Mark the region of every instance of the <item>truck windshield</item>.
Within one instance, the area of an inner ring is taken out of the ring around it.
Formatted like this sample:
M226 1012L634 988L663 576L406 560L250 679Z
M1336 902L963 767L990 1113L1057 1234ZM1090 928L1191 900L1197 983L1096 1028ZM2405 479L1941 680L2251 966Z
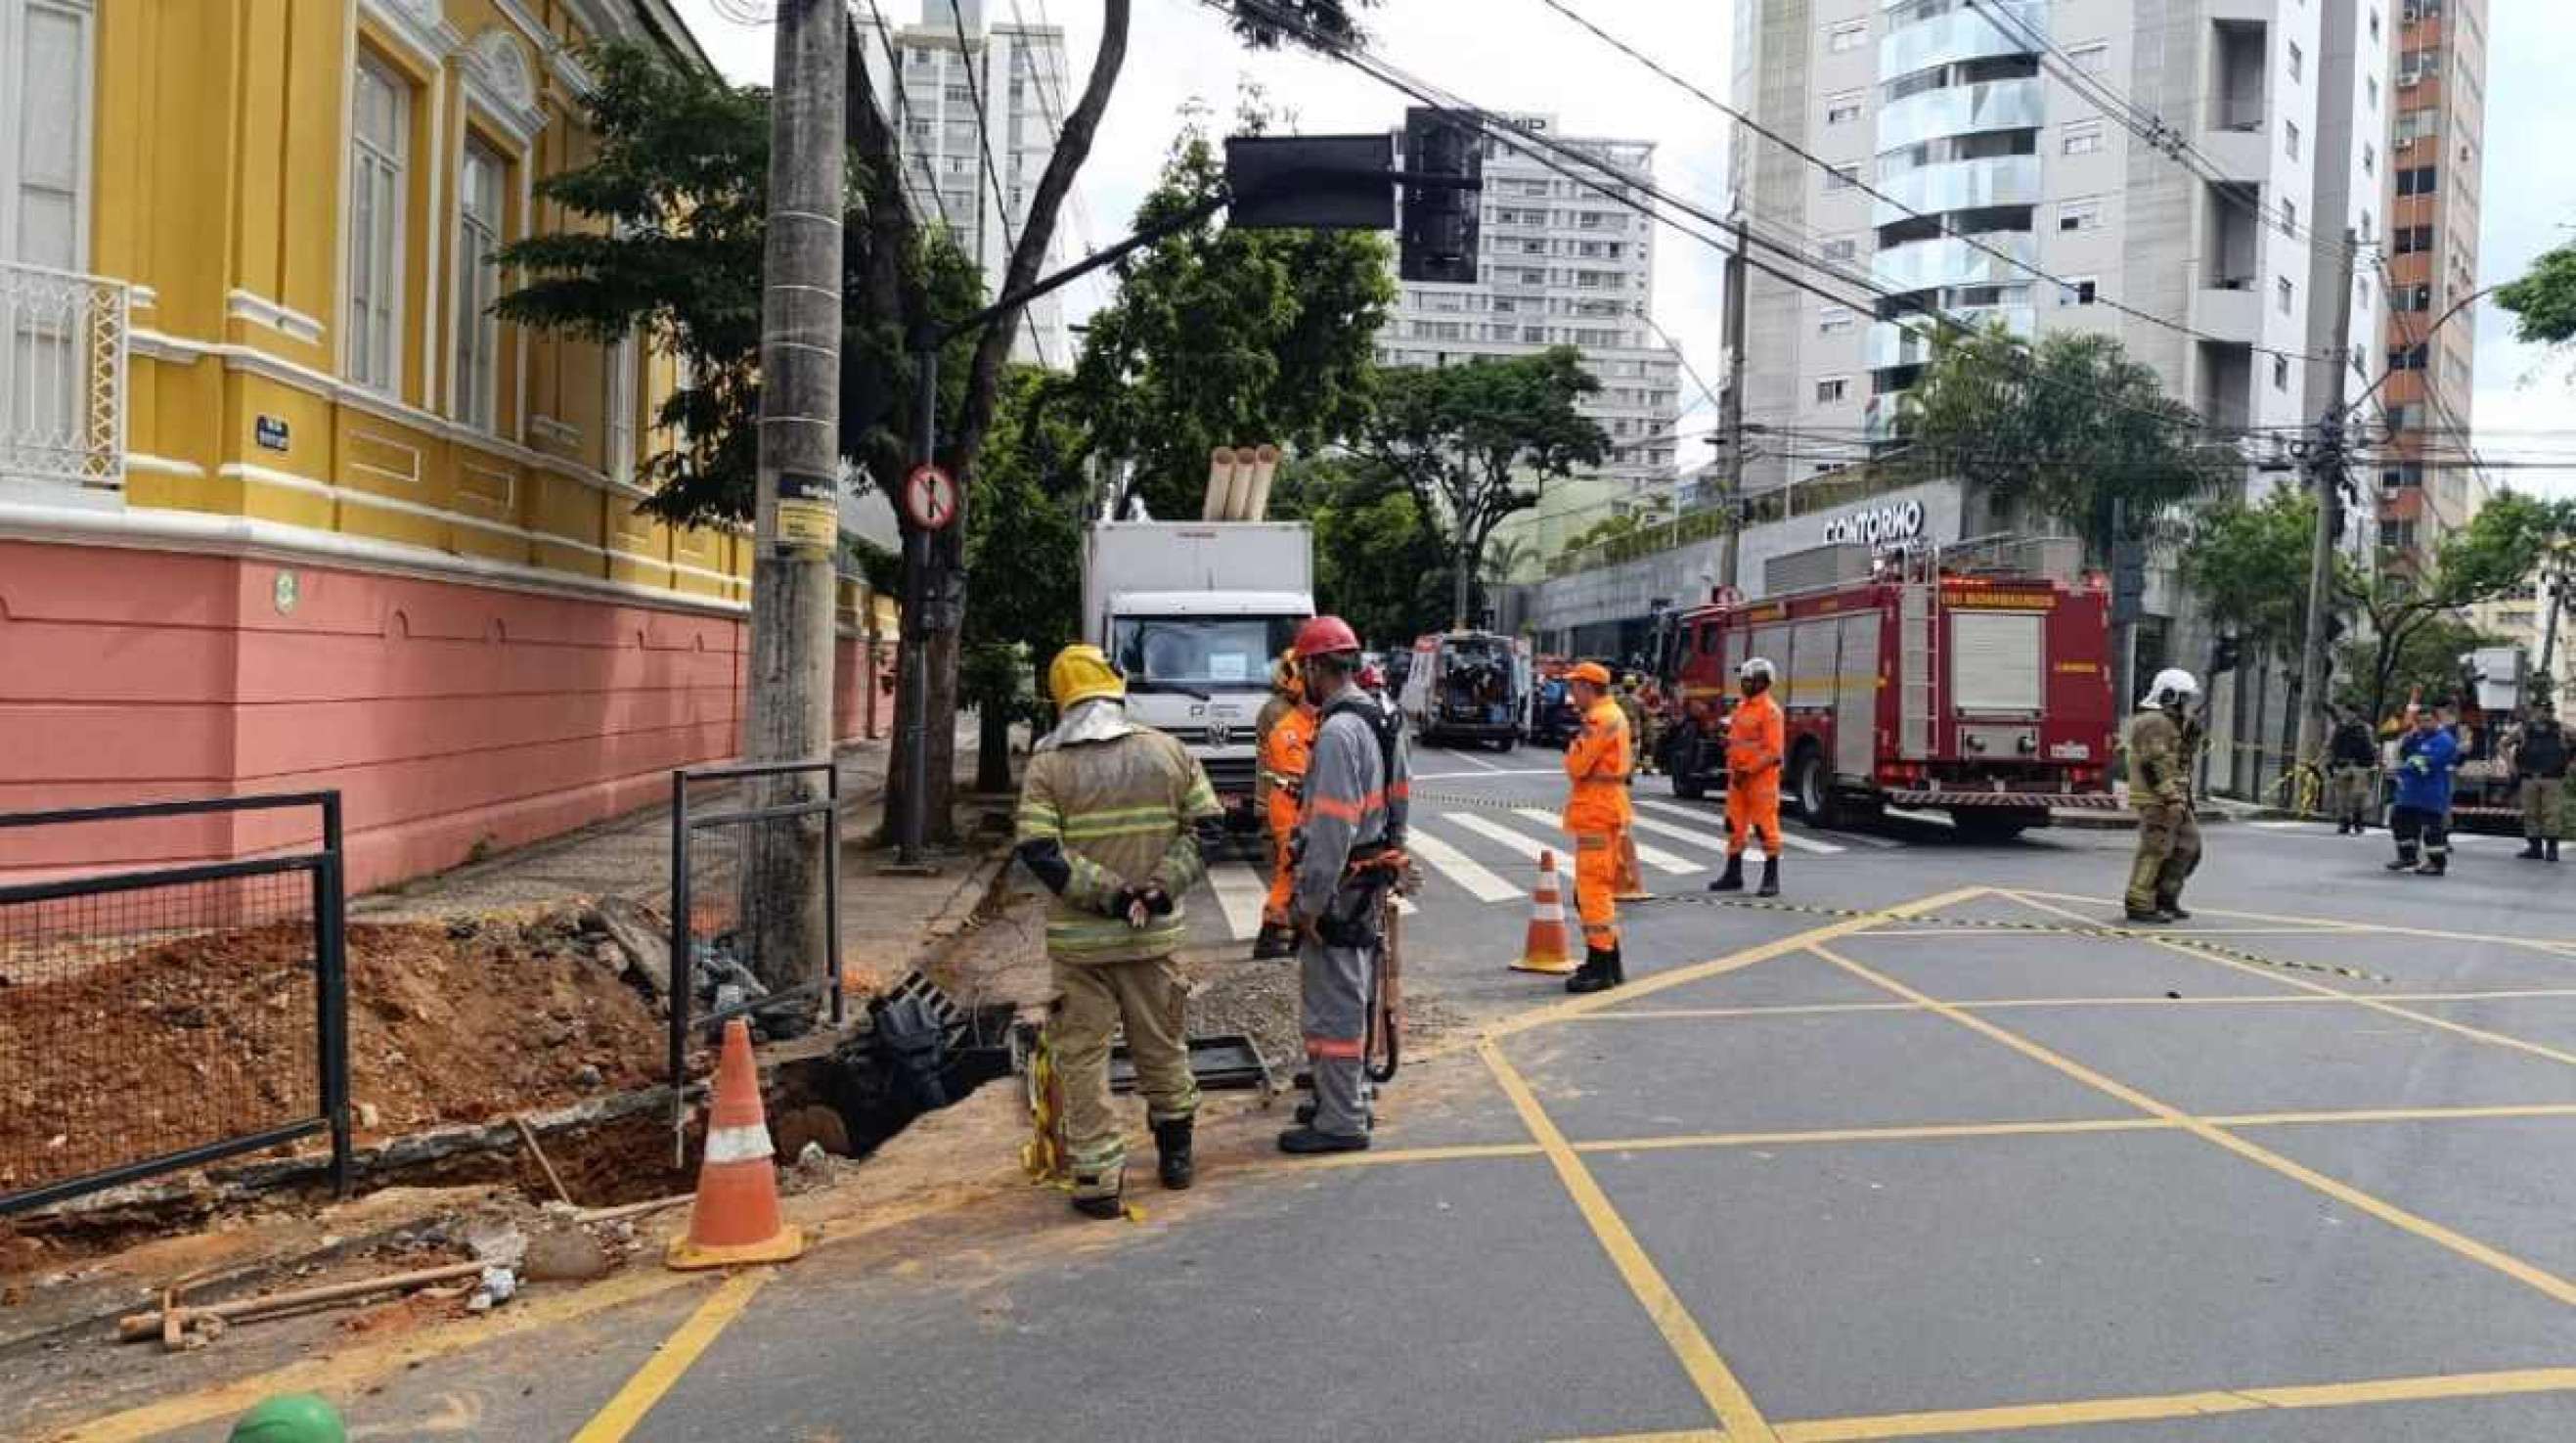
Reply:
M1302 617L1224 616L1220 617L1120 617L1112 625L1113 658L1132 688L1266 688L1271 663L1291 642Z

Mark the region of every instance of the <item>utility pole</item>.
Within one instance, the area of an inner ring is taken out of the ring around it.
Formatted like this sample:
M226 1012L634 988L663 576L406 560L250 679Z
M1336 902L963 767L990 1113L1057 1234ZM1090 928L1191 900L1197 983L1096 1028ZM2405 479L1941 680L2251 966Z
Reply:
M2328 401L2319 423L2319 433L2304 455L2315 496L2317 513L2313 541L2299 691L2295 701L2300 710L2295 761L2317 757L2323 746L2324 694L2327 688L2329 623L2333 597L2333 551L2344 482L2346 403L2353 287L2352 266L2357 237L2351 227L2343 229L2338 272L2340 280Z
M1720 585L1740 588L1739 573L1745 473L1743 403L1745 356L1745 321L1749 284L1746 254L1748 243L1744 221L1737 215L1729 228L1736 244L1725 260L1723 290L1725 307L1724 334L1729 373L1720 397L1720 442L1726 449L1725 501L1730 513L1721 548Z
M838 544L838 454L847 20L842 0L779 0L775 26L775 76L760 359L762 380L746 754L754 765L833 761L834 552ZM823 977L823 821L806 817L790 828L769 821L748 824L741 914L750 934L754 972L775 991ZM810 773L768 778L755 788L762 807L819 799L822 779Z

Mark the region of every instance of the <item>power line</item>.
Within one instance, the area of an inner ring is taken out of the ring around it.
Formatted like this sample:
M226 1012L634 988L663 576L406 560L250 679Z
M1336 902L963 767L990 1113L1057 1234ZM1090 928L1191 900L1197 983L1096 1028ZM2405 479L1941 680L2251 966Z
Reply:
M1818 169L1838 175L1844 172L1804 147L1750 117L1571 8L1562 0L1539 0L1546 6L1650 71L1767 140ZM1922 212L1858 177L1856 168L1848 182L1871 198L1903 212L1908 218L1938 224L1943 235L2070 293L2077 288L2072 282L1957 229L1949 215ZM2221 338L2202 333L2187 324L2101 296L2097 292L2094 303L2197 340L2219 342ZM2313 352L2279 350L2257 345L2255 351L2304 360L2318 359Z

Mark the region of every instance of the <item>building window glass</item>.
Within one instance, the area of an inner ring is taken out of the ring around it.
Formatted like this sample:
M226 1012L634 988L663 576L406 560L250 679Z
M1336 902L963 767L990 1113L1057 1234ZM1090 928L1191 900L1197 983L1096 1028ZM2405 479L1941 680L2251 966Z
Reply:
M2417 196L2428 196L2436 193L2437 167L2429 165L2399 170L2396 175L2397 193L2400 197Z
M1837 403L1845 400L1848 392L1848 378L1834 377L1815 381L1814 394L1816 403L1821 404Z
M1829 52L1840 53L1856 50L1866 43L1867 29L1865 22L1853 22L1834 27L1828 34L1827 48Z
M1825 112L1825 124L1829 127L1856 122L1862 114L1862 100L1860 92L1852 91L1827 98Z
M410 96L409 87L371 57L361 59L354 84L346 368L352 383L390 394L400 385L400 333Z
M2293 82L2303 79L2304 54L2302 49L2294 40L2286 43L2288 73Z
M2060 303L2066 305L2092 305L2097 298L2097 281L2092 278L2070 278L2061 288Z
M0 111L0 257L68 271L85 270L88 206L85 195L91 21L88 0L0 0L0 91L0 102L15 101Z
M1825 177L1825 189L1829 192L1836 192L1852 188L1857 182L1858 164L1830 166Z
M2298 224L2298 214L2296 202L2285 195L2280 202L2280 230L2286 236L2296 236Z
M1848 262L1856 259L1856 239L1847 236L1826 238L1819 249L1822 259L1831 262Z
M2279 311L2284 315L2293 314L2295 305L2295 288L2292 281L2285 277L2276 277L2276 300Z
M2289 365L2287 356L2275 354L2272 359L2272 386L2277 391L2287 391L2289 382Z
M459 221L457 242L455 412L458 420L487 432L497 425L499 325L491 309L498 297L498 274L490 256L501 242L506 162L481 142L469 139L465 147L459 181Z
M2062 232L2075 232L2099 229L2102 209L2098 200L2064 203L2059 210L2058 229Z
M1826 335L1849 331L1855 322L1853 312L1848 308L1836 305L1828 305L1820 310L1818 317L1818 332Z
M2285 121L2285 151L2289 158L2296 160L2300 158L2302 152L2301 133L2296 121Z
M2067 123L2062 132L2062 150L2065 155L2089 154L2101 151L2103 143L2103 131L2100 121Z

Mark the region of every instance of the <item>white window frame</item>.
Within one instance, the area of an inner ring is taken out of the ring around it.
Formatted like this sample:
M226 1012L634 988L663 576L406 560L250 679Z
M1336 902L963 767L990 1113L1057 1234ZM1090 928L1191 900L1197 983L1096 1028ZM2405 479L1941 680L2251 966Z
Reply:
M2290 278L2283 276L2276 276L2275 296L2279 311L2284 315L2294 315L2296 311L2296 291L2295 284Z
M401 69L362 51L353 74L348 149L349 183L346 286L343 307L343 375L354 385L398 399L404 382L404 329L407 294L407 213L409 198L414 86ZM361 77L384 85L395 99L392 134L400 152L388 155L362 137L357 117L357 89ZM391 199L390 208L378 204L362 213L361 196L380 192Z
M2295 120L2285 119L2284 124L2285 150L2287 157L2295 161L2302 158L2302 142L2300 128Z
M2065 278L2060 288L2059 303L2064 306L2093 305L2099 301L2099 289L2098 278L2090 276L2071 276ZM2090 287L2090 294L2085 293Z
M1817 320L1818 334L1839 334L1851 331L1855 324L1855 315L1851 308L1834 304L1828 304L1819 309Z
M1828 128L1856 122L1861 118L1864 108L1864 93L1858 90L1850 90L1827 96L1824 106L1824 123Z
M642 421L638 414L641 358L637 334L631 330L612 345L603 348L604 375L602 405L603 459L605 473L615 482L635 484Z
M2295 40L2285 40L2288 75L2293 82L2304 80L2304 51Z
M40 188L62 192L71 209L70 255L43 258L42 264L85 273L89 260L94 132L92 123L97 26L92 0L0 0L0 260L39 261L21 253L24 192ZM47 97L47 104L64 103L73 117L71 173L54 186L25 175L24 116L32 97L24 58L31 56L29 16L37 11L70 22L76 31L76 56L67 97Z
M1851 378L1846 375L1817 377L1814 383L1814 404L1823 405L1841 404L1849 399L1849 383Z
M2102 202L2098 199L2087 199L2060 203L2058 215L2058 230L2062 233L2077 233L2099 229L2102 223Z
M451 411L456 420L474 429L497 435L499 423L500 323L489 309L500 293L498 269L483 258L507 241L509 156L469 131L461 148L457 178L453 325L456 345L453 357ZM477 163L487 168L490 214L477 213L471 178Z
M2108 41L2097 41L2071 47L2067 51L2067 57L2079 71L2089 75L2099 76L2107 73Z
M2061 132L2061 154L2069 156L2098 153L2103 149L2104 134L2102 122L2098 120L2065 123Z
M1847 53L1861 49L1867 44L1868 26L1865 20L1837 24L1829 29L1826 36L1826 51L1830 54Z
M1859 163L1829 166L1825 173L1824 188L1827 193L1836 193L1855 188L1859 182Z
M1823 237L1818 247L1819 259L1834 263L1849 263L1857 260L1857 237L1851 234Z

